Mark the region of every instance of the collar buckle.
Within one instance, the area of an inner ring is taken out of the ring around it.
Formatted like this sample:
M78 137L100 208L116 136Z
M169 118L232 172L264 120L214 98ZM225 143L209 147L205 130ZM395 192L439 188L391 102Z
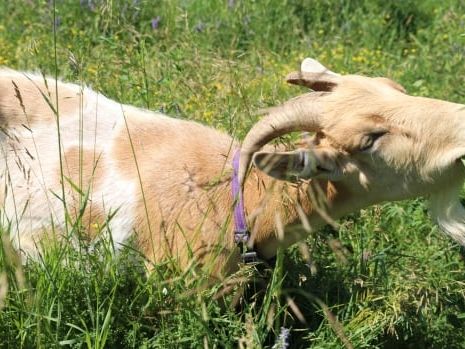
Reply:
M247 230L237 230L235 231L234 232L234 241L239 248L240 249L241 257L241 262L244 264L250 264L259 262L259 260L256 252L252 250L248 250L247 243L249 240L250 236L250 232Z
M247 252L243 252L241 255L241 260L243 264L254 264L259 262L259 260L256 252L254 251L251 251Z

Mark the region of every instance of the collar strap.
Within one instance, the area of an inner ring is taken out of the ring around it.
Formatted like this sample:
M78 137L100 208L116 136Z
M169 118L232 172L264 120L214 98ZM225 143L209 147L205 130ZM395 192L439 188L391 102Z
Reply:
M246 219L241 184L240 186L238 175L240 153L240 149L237 149L234 154L232 163L233 171L232 181L231 185L234 204L234 210L233 214L234 224L234 241L241 251L241 258L243 263L247 264L257 262L257 253L252 249L248 248L248 242L250 238L250 233L247 224Z

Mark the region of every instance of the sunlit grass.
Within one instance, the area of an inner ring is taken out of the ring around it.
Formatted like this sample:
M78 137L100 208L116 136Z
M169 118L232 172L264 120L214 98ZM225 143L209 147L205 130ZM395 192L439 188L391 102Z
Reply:
M298 246L280 254L274 270L242 270L224 285L212 284L194 267L182 271L171 261L156 266L151 276L146 276L143 258L132 245L116 256L110 239L89 248L85 241L73 247L63 242L48 247L41 257L22 266L7 240L8 230L4 227L0 257L0 347L22 348L81 347L87 348L272 347L282 327L290 328L292 347L335 348L351 345L355 348L465 348L465 284L464 261L459 248L430 223L423 200L379 205L343 219L339 231L327 228L306 240L311 262L305 261ZM316 57L336 72L389 76L401 82L410 93L463 102L465 97L463 57L465 53L464 6L458 1L415 1L391 2L362 0L352 1L183 1L179 0L139 1L86 0L82 1L31 1L0 2L0 64L17 69L39 71L53 76L56 70L66 80L84 83L119 101L206 123L241 138L258 117L253 111L283 101L304 90L284 85L283 79L306 56ZM244 277L257 279L243 298L237 297ZM56 57L53 36L54 14L56 10ZM78 229L79 222L70 222L70 229Z

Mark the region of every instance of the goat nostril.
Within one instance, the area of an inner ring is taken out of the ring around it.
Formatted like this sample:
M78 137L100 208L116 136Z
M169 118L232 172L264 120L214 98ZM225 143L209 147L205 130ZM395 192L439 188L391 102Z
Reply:
M302 153L302 156L300 158L300 167L305 168L307 163L307 157L305 153Z
M299 158L297 163L297 167L300 169L305 168L307 161L307 156L306 152L300 151L299 154Z

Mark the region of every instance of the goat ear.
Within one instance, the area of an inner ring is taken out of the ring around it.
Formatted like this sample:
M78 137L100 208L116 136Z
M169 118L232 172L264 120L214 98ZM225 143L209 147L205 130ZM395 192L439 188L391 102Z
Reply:
M311 58L305 58L301 64L301 72L292 72L286 77L286 81L289 83L308 87L316 91L331 91L339 83L339 79L340 75L330 70L324 66L319 62Z
M340 75L330 70L326 67L316 60L311 58L306 58L302 61L301 66L301 70L302 72L311 73L322 73L334 76L335 77L339 77Z
M300 179L308 179L316 177L329 179L340 173L337 167L336 161L326 156L321 158L311 151L298 150L287 152L256 152L253 158L253 164L261 171L272 177L280 180L293 181Z

